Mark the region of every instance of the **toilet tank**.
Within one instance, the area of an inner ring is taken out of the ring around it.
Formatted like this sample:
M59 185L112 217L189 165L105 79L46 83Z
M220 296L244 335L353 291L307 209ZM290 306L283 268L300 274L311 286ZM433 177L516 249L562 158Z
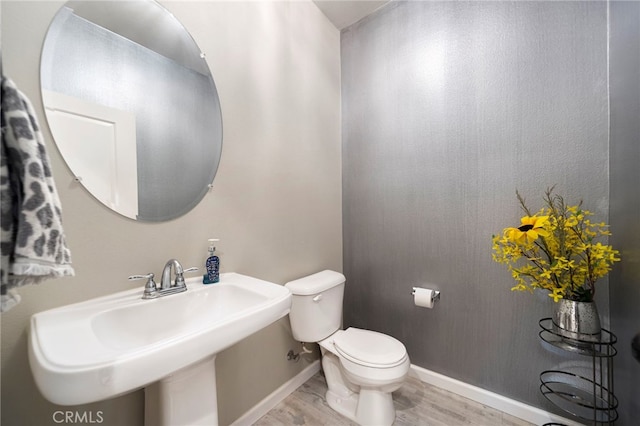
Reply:
M335 271L326 270L290 282L284 285L292 292L292 302L289 315L293 335L296 340L303 342L319 342L341 328L345 276Z

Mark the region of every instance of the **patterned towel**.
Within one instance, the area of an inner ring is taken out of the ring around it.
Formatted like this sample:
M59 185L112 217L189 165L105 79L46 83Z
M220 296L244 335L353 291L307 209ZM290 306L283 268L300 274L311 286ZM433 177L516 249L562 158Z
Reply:
M11 80L2 77L2 139L0 168L1 232L1 261L0 284L1 312L7 311L21 300L14 288L29 284L37 284L49 278L75 275L70 260L70 252L66 245L62 224L60 202L55 187L43 138L31 103L17 88Z

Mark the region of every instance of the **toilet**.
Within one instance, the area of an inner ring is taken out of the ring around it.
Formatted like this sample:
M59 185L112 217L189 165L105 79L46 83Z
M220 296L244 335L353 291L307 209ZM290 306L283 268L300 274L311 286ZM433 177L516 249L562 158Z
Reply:
M345 330L341 330L344 287L346 279L341 273L326 270L285 284L292 294L292 303L289 315L294 339L306 343L317 342L321 349L322 365L327 382L326 401L331 408L360 425L392 425L396 416L391 393L401 387L409 372L410 362L405 346L395 338L378 332L350 327Z

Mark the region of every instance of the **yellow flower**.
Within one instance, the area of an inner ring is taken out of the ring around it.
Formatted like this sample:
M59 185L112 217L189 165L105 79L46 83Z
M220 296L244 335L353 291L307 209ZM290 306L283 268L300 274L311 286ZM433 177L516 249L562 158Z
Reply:
M527 290L527 288L524 284L520 283L518 283L518 284L510 289L513 291L522 291Z
M540 277L550 280L552 277L552 271L548 269L547 270L543 270L540 274Z
M559 300L563 298L563 289L559 288L555 288L552 293L549 293L548 296L553 298L554 300L554 302L558 302Z
M540 236L545 237L549 235L545 228L548 222L548 216L525 216L521 218L521 226L517 228L509 228L505 229L505 234L509 240L522 245L528 245L534 242Z

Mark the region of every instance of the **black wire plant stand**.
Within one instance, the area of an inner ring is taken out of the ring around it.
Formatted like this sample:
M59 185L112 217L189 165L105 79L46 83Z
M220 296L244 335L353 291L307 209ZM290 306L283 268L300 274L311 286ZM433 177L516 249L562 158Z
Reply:
M559 333L555 327L551 318L543 318L539 323L541 329L539 335L542 341L564 351L591 358L591 367L589 373L575 372L562 369L555 369L543 371L540 375L540 390L547 400L560 409L578 419L592 425L612 425L618 418L617 408L618 401L614 394L613 371L613 359L617 352L614 345L617 341L616 335L603 328L598 340L569 338ZM545 425L555 425L559 423L549 423Z

